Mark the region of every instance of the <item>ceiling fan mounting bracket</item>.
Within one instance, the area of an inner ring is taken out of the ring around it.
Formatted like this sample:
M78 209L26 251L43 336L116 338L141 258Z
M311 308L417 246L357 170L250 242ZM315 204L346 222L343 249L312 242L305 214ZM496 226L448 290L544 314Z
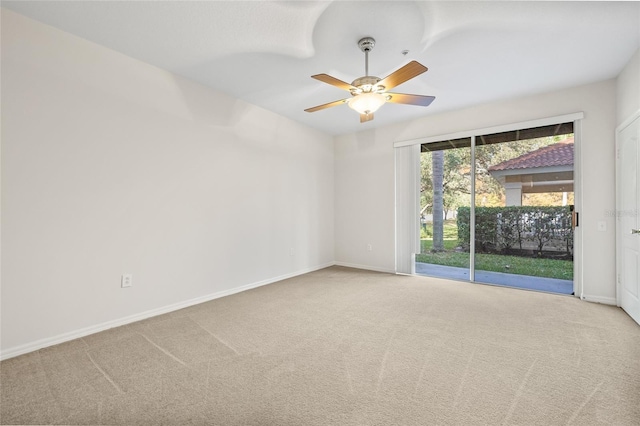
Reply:
M375 45L375 39L371 37L364 37L358 41L358 45L362 52L370 52L373 48Z

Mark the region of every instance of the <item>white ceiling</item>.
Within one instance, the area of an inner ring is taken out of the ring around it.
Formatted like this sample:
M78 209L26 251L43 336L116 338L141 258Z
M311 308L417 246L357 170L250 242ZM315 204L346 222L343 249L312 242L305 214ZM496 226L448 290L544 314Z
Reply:
M3 1L1 6L175 73L333 135L347 133L492 101L575 86L616 77L640 45L640 1L610 2L411 1L270 1L73 1ZM343 105L312 113L303 112L305 108L348 97L347 92L310 78L313 74L326 73L348 82L364 74L364 56L356 42L365 35L375 37L377 44L369 56L369 73L382 78L413 59L429 67L429 71L395 88L395 92L437 96L429 108L395 104L384 105L375 115L375 120L361 124L357 113Z

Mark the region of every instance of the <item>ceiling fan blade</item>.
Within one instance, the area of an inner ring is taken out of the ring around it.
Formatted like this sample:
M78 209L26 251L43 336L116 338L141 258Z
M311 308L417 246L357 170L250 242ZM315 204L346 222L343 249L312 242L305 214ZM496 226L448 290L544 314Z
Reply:
M310 108L304 110L304 111L309 112L313 112L317 111L331 107L340 105L347 102L347 99L341 99L343 100L339 100L324 104Z
M435 98L434 96L428 96L407 94L393 93L388 93L383 93L391 98L386 101L392 103L415 105L420 106L428 106L432 103Z
M381 80L378 84L384 86L385 90L389 90L427 71L429 69L416 61L412 61L407 64L392 73L388 76Z
M341 89L349 91L356 88L350 84L331 76L327 74L318 74L310 77L318 80L328 84L332 85Z
M370 113L366 114L360 114L360 122L362 123L373 120L374 116L374 114L373 113Z

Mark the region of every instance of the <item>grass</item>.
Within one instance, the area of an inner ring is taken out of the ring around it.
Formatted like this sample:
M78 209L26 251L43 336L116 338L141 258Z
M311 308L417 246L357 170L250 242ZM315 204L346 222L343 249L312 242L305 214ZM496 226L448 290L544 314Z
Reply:
M424 253L430 253L432 249L433 245L433 240L431 239L422 239L421 242L421 252ZM444 246L445 250L450 251L448 250L453 250L457 247L458 243L458 239L452 240L446 240L445 238L444 242Z
M475 257L475 270L502 272L520 275L573 280L573 262L564 260L510 256L505 255L477 253ZM458 267L469 268L469 253L454 251L458 244L457 224L455 219L445 221L443 231L445 252L431 253L434 240L430 237L421 239L421 254L416 255L416 262Z
M444 221L443 228L443 236L445 240L458 240L458 232L457 223L456 219L449 219ZM422 227L421 238L432 238L432 223L428 222L425 228Z
M475 269L486 271L511 273L512 274L572 280L573 278L573 262L562 260L501 255L477 253L475 257ZM445 247L447 251L438 253L432 253L426 252L416 255L416 262L467 268L469 267L469 253L450 251L445 240ZM431 247L431 241L422 240L423 247Z

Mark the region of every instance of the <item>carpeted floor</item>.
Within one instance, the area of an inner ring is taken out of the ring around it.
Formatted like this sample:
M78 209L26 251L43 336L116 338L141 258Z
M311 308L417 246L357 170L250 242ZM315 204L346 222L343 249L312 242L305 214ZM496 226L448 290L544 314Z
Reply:
M2 424L253 425L636 425L640 424L640 327L618 308L584 302L570 297L418 277L400 276L333 267L42 350L1 362L1 419Z

